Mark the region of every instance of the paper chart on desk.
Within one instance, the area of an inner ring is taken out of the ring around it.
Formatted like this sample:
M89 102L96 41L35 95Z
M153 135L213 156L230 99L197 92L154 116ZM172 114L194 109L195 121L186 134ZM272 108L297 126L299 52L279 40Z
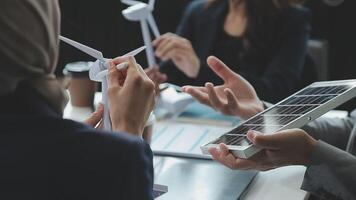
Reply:
M229 126L216 126L196 124L183 123L171 122L159 122L154 125L151 145L153 152L157 155L180 156L184 157L199 158L203 158L208 159L211 157L202 154L200 147L201 146L225 133L233 127Z

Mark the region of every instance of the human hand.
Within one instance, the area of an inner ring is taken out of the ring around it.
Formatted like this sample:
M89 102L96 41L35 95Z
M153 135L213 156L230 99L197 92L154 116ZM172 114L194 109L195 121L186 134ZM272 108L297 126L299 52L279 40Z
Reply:
M125 132L142 137L143 130L149 117L154 105L155 94L154 87L154 83L149 78L141 67L142 66L138 65L133 57L126 58L120 57L111 61L110 64L108 79L108 93L110 114L113 130ZM124 70L117 70L116 65L126 61L129 63L128 68Z
M155 55L162 60L172 60L175 65L186 75L191 78L197 78L200 68L200 61L194 50L194 49L190 41L175 34L171 33L168 33L161 36L153 41L153 45L156 49Z
M316 144L316 141L304 131L299 129L290 129L270 135L260 135L262 134L254 131L249 131L247 135L248 138L255 146L264 149L249 159L243 159L237 158L231 153L229 151L228 147L224 144L220 144L218 149L214 148L209 149L209 151L215 160L232 169L247 170L254 170L265 171L288 165L309 165L310 156Z
M101 128L103 116L104 110L104 106L101 104L99 104L98 107L95 112L91 114L91 116L84 121L84 123L94 128Z
M159 85L167 81L167 75L160 72L158 66L153 66L155 67L150 67L145 69L145 72L150 79L154 82L155 86L156 95L157 94L159 94Z
M194 97L200 102L209 106L227 115L231 115L240 117L244 119L247 119L264 110L263 104L258 97L254 89L249 82L239 75L235 73L221 61L217 57L210 56L207 61L209 66L217 75L223 79L224 84L219 86L214 87L213 83L208 83L203 87L197 87L187 86L183 87L183 91L190 94Z

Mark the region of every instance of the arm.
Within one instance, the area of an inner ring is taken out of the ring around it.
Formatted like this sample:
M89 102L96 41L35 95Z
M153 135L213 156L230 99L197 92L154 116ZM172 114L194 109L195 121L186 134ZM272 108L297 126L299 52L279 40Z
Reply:
M148 144L142 141L141 142L137 142L133 144L130 152L129 153L130 157L129 160L130 166L128 166L126 173L130 174L130 176L125 184L127 188L128 192L126 197L121 199L145 199L150 200L148 199L153 199L153 182L154 178L153 163L153 154Z
M195 14L199 11L197 10L202 6L198 5L200 1L196 2L193 2L189 4L185 10L177 29L176 34L182 38L184 38L189 41L193 41L194 35L195 20L196 18ZM167 75L168 81L168 82L176 84L182 86L187 84L191 84L194 82L194 78L190 78L179 69L172 61L173 60L166 60L168 61L163 61L160 65L160 71L165 74Z
M354 186L356 182L356 175L355 171L356 167L356 158L350 154L337 148L323 142L319 141L315 147L311 156L311 162L309 166L306 171L302 187L305 190L327 199L356 199L356 192Z
M337 118L321 118L307 125L302 128L304 130L315 139L317 140L321 140L338 148L345 150L350 136L350 134L355 123L355 119L353 118L345 118L341 119Z
M282 33L280 39L278 37L280 46L275 55L268 65L262 77L257 77L252 74L239 73L243 77L253 85L260 98L272 102L277 102L279 99L287 96L296 90L300 81L300 77L305 60L307 48L307 42L309 38L310 27L307 14L304 12L297 12L294 8L290 14L286 14L285 18L290 19L284 23L285 25L281 31Z

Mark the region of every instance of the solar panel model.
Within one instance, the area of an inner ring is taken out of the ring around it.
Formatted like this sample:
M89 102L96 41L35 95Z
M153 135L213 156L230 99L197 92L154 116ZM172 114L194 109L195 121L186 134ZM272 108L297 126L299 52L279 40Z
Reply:
M261 132L265 134L272 134L282 130L296 128L300 128L312 121L318 118L327 112L356 97L356 79L354 80L319 82L314 83L282 101L242 123L232 130L213 141L201 147L203 154L209 154L208 149L212 147L217 147L221 143L226 144L231 152L237 157L247 159L261 150L262 149L256 147L247 139L246 135L249 130L253 130Z

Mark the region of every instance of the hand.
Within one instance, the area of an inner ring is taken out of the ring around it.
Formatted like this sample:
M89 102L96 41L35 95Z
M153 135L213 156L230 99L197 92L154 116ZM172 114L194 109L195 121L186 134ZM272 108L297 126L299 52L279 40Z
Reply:
M196 78L200 70L200 61L194 50L192 45L190 41L177 35L171 33L167 33L153 41L153 45L156 49L156 56L162 60L172 60L175 65L186 75L191 78Z
M155 93L154 88L154 84L148 77L142 68L138 65L133 57L126 58L120 57L111 61L110 64L108 79L108 92L110 115L114 131L121 131L136 135L141 137L145 126L154 105ZM115 66L128 60L129 67L125 70L118 70Z
M94 128L101 128L102 120L103 118L104 108L105 107L101 104L100 103L97 109L93 114L92 112L92 115L84 121L84 123Z
M153 66L155 67L150 67L145 69L145 71L148 77L154 82L155 86L156 95L157 94L159 94L159 85L167 81L167 75L160 72L158 66Z
M244 119L247 119L264 110L263 103L259 99L254 89L244 78L239 75L235 73L229 68L221 61L215 57L209 57L207 61L209 66L217 75L223 79L224 83L223 85L215 87L212 83L207 83L205 87L197 87L187 86L183 87L183 91L188 93L194 97L200 102L209 106L210 106L226 115L231 115L240 117Z
M248 139L256 146L263 149L263 150L248 160L236 158L231 154L225 144L220 144L219 149L213 148L209 149L209 151L215 160L232 169L248 170L250 169L264 171L288 165L309 165L310 156L317 142L310 136L302 130L298 129L290 129L292 130L287 130L271 135L261 135L261 133L250 131L247 135Z

